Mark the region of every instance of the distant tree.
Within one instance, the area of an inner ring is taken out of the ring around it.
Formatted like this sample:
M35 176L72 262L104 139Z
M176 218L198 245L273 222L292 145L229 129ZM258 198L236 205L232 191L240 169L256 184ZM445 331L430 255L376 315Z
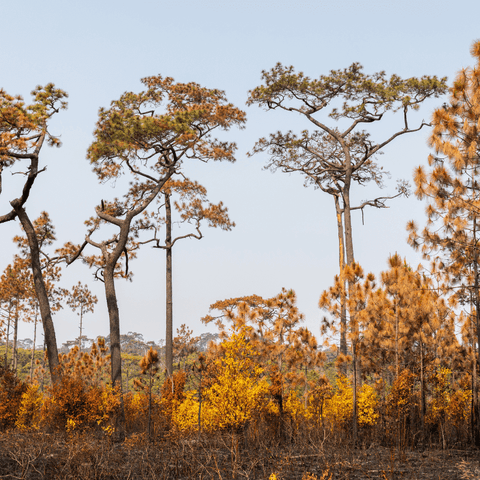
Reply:
M10 368L11 367L15 373L17 370L17 350L18 328L20 319L24 312L26 302L28 298L30 277L29 276L28 266L24 259L16 256L13 263L7 266L0 279L0 297L2 302L5 306L6 320L7 324L6 333L5 368L8 366L8 350L10 327L13 322L13 348Z
M155 377L158 372L158 365L159 359L158 352L150 348L144 356L140 362L141 375L146 375L147 379L148 405L149 405L148 414L148 435L149 441L151 438L151 433L152 401L152 390Z
M418 109L421 103L430 97L437 97L446 91L445 78L429 77L402 79L396 74L387 79L385 71L366 76L358 62L343 70L332 70L329 75L322 75L317 79L310 79L301 72L296 73L293 66L286 67L279 63L273 69L262 72L263 85L251 90L247 105L255 104L268 110L278 109L299 114L313 125L314 131L303 130L299 136L292 132L271 134L269 138L261 138L254 147L252 153L268 152L271 156L266 168L287 172L299 172L305 176L305 185L312 185L331 195L334 199L338 233L340 274L343 275L344 266L354 263L354 254L351 215L351 210L362 210L368 206L384 209L386 200L393 197L380 197L355 205L351 205L351 189L354 182L363 185L372 181L381 186L384 173L377 163L377 155L381 153L383 148L402 135L418 131L428 124L422 121L417 127L411 127L408 122L409 111ZM361 128L366 125L381 121L388 111L401 111L403 115L403 126L381 141L374 141L369 133ZM340 351L346 355L346 339L347 331L345 305L343 306ZM321 112L336 122L338 126L327 124L320 116ZM406 193L406 184L400 183L399 194Z
M180 328L177 328L177 335L173 339L173 343L172 347L173 353L173 359L178 361L178 369L185 370L185 364L186 360L189 356L197 351L197 344L199 340L199 337L193 337L193 331L184 324L182 324ZM180 364L183 360L183 366Z
M94 312L95 305L98 301L97 297L90 292L87 285L82 285L80 281L78 284L73 286L71 291L67 292L66 304L74 311L78 311L77 315L80 317L78 343L80 351L82 351L82 342L85 337L82 335L83 327L83 315L90 312Z
M165 208L165 216L161 216L160 210L145 214L145 218L140 224L140 230L153 230L154 234L153 238L142 243L154 242L156 248L164 249L166 253L166 364L168 376L173 373L173 278L172 255L173 247L177 241L187 238L203 239L203 234L201 228L203 223L207 223L209 227L220 228L227 231L231 230L235 225L228 216L227 209L222 202L216 205L207 201L207 190L201 185L186 178L179 180L170 179L164 186L159 200ZM193 224L196 232L184 233L175 237L172 234L172 227L174 223L186 223ZM172 198L175 194L179 196L179 200L173 202L175 208L179 214L180 219L174 221L172 216ZM158 237L158 230L165 225L165 238L162 242Z
M26 106L21 96L9 96L4 90L0 90L0 194L2 183L1 175L4 169L20 163L25 160L29 163L24 173L25 177L25 182L20 196L10 201L12 209L8 212L0 216L0 223L11 221L18 217L27 236L32 270L36 294L38 299L44 331L45 341L47 345L50 374L53 382L59 381L57 370L59 363L55 333L47 291L43 280L38 241L34 227L26 211L25 206L36 178L45 168L39 169L39 157L43 144L47 143L51 146L60 146L60 140L48 132L48 124L51 117L68 106L65 100L67 94L50 83L43 87L38 86L32 93L35 103Z

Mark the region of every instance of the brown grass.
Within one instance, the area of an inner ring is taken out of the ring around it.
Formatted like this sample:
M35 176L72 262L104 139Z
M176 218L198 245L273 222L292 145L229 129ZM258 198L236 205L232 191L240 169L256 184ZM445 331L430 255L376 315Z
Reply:
M399 479L472 480L480 478L478 452L470 450L434 450L397 452L374 444L355 448L344 444L334 443L324 436L297 434L281 441L272 437L255 435L248 431L241 433L227 433L186 437L180 437L170 433L158 436L149 443L144 434L130 435L122 445L93 433L75 434L17 433L13 432L0 434L0 478L33 480L110 479L258 479L267 480L273 472L278 480L297 479Z

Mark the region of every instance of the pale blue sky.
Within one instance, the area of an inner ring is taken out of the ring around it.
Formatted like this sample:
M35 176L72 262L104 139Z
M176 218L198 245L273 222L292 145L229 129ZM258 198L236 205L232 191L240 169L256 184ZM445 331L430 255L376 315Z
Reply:
M320 192L304 188L300 177L262 171L266 156L245 157L258 138L279 129L299 130L310 127L298 115L273 113L245 105L248 90L260 84L261 69L269 69L279 61L315 77L360 61L368 74L382 70L405 77L427 75L448 76L450 82L458 70L473 63L468 51L472 42L479 37L480 2L476 1L443 1L237 1L96 1L70 2L46 0L42 2L2 0L1 7L0 86L9 93L27 96L36 85L52 82L69 93L69 109L59 114L51 129L62 138L63 146L60 150L44 149L41 162L49 168L41 175L26 209L33 218L46 209L56 226L60 244L68 240L81 243L85 231L83 223L100 199L123 195L120 182L115 189L98 183L84 155L91 140L99 106L105 107L125 91L140 91L142 77L158 74L225 90L230 101L248 112L246 130L231 132L227 137L238 142L237 164L185 165L185 174L206 185L211 201L223 201L238 226L231 232L206 231L203 241L186 240L174 250L174 328L185 322L197 333L210 329L199 322L214 301L253 293L267 297L277 294L283 286L297 291L300 310L305 313L308 327L318 336L322 313L317 306L319 296L331 283L338 265L335 220L332 199ZM394 200L389 210L366 210L364 227L358 214L354 220L355 255L365 269L377 274L385 267L388 254L397 252L416 265L420 259L406 243L405 223L412 218L424 224L423 205L413 198ZM154 341L164 337L164 254L147 247L131 265L135 275L133 283L118 282L122 332L135 331ZM392 143L380 161L393 174L382 194L393 193L397 177L410 179L414 166L427 163L427 130ZM94 314L85 318L85 333L91 337L108 333L108 320L102 287L80 263L65 270L63 286L69 287L78 281L87 282L101 300ZM65 309L55 316L58 344L77 336L77 317ZM11 260L15 250L10 240L20 230L14 225L1 225L2 245L0 264L2 270ZM0 202L1 214L8 208L8 200L16 195L14 176L4 174L5 189ZM373 132L381 138L399 126L402 119L391 116ZM439 99L425 103L415 120L429 119L433 108L444 101ZM374 195L377 191L354 188L358 200ZM31 336L30 327L22 327L20 337Z

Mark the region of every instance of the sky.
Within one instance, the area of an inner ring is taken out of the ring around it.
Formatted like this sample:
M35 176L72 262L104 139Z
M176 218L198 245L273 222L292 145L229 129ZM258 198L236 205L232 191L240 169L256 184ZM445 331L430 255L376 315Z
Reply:
M453 8L451 1L317 0L232 0L122 1L102 0L77 2L1 0L0 88L28 99L33 87L51 82L69 93L69 107L52 120L50 131L62 139L61 149L43 148L40 163L48 169L38 177L26 208L32 219L47 210L56 228L59 248L66 241L82 243L86 230L84 224L101 200L122 196L126 188L123 180L113 185L99 183L86 158L100 107L106 108L125 91L141 92L141 78L159 74L225 91L229 101L247 112L246 128L217 136L237 142L236 164L186 162L183 173L206 187L210 202L223 202L236 226L231 232L205 228L202 241L188 239L177 243L173 251L174 329L185 323L197 334L215 329L200 322L216 300L254 294L272 298L284 288L295 290L306 325L318 337L323 312L318 308L319 297L332 283L338 268L337 241L333 199L320 191L304 187L300 175L266 172L267 154L246 156L258 139L278 130L299 132L310 127L302 116L286 112L267 112L255 106L246 107L248 91L261 84L261 72L280 62L314 78L360 61L368 75L383 70L405 77L428 75L447 76L450 85L457 71L474 63L468 49L479 36L479 0L458 0ZM386 268L388 256L397 252L415 267L422 259L407 243L406 222L413 219L423 226L425 205L413 196L393 200L387 209L365 211L363 222L360 213L353 214L354 255L364 269L377 275ZM145 246L130 266L134 273L133 282L117 281L122 333L138 332L154 342L165 337L165 260L163 251ZM393 142L379 160L389 174L383 190L353 186L354 201L394 193L397 178L411 181L414 167L428 163L428 128ZM79 281L86 283L99 300L94 313L84 317L84 334L91 338L108 334L108 319L103 286L85 265L79 262L63 269L62 286L69 289ZM66 307L54 316L58 346L78 335L78 316ZM21 232L17 223L1 224L0 272L11 262L16 251L12 238ZM10 211L8 202L19 195L21 177L4 172L0 214ZM370 131L379 140L401 128L402 117L392 114ZM447 97L426 101L411 122L429 121L434 108L441 105ZM31 324L20 327L19 338L33 337Z

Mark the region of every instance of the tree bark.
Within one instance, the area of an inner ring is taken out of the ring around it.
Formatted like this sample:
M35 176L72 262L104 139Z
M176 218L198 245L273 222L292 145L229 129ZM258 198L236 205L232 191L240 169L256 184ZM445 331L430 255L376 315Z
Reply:
M475 321L477 341L478 348L477 349L477 354L480 355L480 302L479 283L478 260L478 252L476 234L477 236L476 227L476 217L473 221L474 259L474 294L473 296L475 304ZM474 376L475 380L475 388L472 392L472 432L475 446L480 446L480 415L478 399L477 376L476 369L480 359L473 363L475 370ZM472 339L473 343L476 342Z
M11 313L11 305L9 302L8 318L7 323L6 342L6 348L5 353L4 362L5 370L8 366L8 358L9 338L10 333Z
M52 384L57 383L60 379L58 352L54 325L52 319L49 300L41 269L40 254L37 237L33 226L25 210L21 205L17 205L17 201L10 202L20 221L27 236L30 252L31 265L34 281L35 290L39 305L43 325L45 342L47 347L47 351L50 375L52 380Z
M343 190L344 213L345 235L345 245L347 265L352 265L354 261L353 238L352 234L351 215L350 196L349 196L351 180L351 163L349 151L345 151L346 159L346 167L345 184ZM357 386L357 372L358 368L357 361L356 342L358 334L357 326L352 325L352 329L353 371L353 417L352 421L353 437L354 445L357 440L358 424ZM356 315L356 311L351 311L349 312L350 319ZM348 290L348 297L350 298L351 294L349 285Z
M34 326L34 330L33 343L31 352L31 356L30 377L30 382L32 382L33 378L34 363L35 351L36 338L37 324L37 309L35 309Z
M80 322L79 329L80 333L79 338L79 347L80 353L82 350L82 336L83 318L83 305L81 305L80 308Z
M426 411L425 398L424 373L424 360L423 345L423 341L421 337L421 331L420 333L420 382L420 410L421 422L422 442L422 446L425 447L425 415Z
M16 376L17 370L17 364L18 358L17 349L18 331L19 311L18 313L19 307L19 299L17 296L15 309L14 328L13 348L12 363L12 369Z
M166 350L166 360L167 376L173 375L173 298L172 275L172 216L171 209L170 194L165 193L166 223L166 237L165 241L166 251Z
M110 258L104 270L104 279L105 291L109 316L110 334L111 368L111 373L112 387L118 387L120 394L121 404L120 413L116 420L116 432L120 441L124 441L126 430L126 423L122 391L122 381L121 348L119 311L115 288L114 277L114 271L116 262L112 262Z
M357 442L358 428L358 416L357 393L357 363L356 344L356 340L352 340L353 360L353 420L352 424L353 434L353 442L355 446Z
M346 177L345 186L343 190L344 212L345 234L345 245L347 264L351 266L354 261L354 257L353 240L351 220L351 211L349 191L350 189L350 177L348 174Z
M397 380L399 375L399 322L398 301L396 298L395 303L395 380Z
M344 292L346 289L346 283L344 278L345 258L344 232L342 216L342 210L338 196L334 196L337 221L337 229L339 245L339 260L340 276ZM347 343L347 321L346 298L344 293L341 296L340 342L340 353L346 356L348 354ZM342 372L345 376L347 372L346 366L342 366Z

